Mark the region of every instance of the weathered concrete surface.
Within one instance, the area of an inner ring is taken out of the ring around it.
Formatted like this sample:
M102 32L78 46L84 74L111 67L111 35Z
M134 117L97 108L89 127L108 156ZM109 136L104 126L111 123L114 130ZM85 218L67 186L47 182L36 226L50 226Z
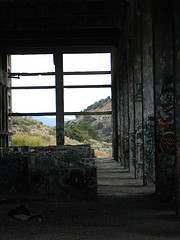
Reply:
M154 100L154 90L153 67L153 34L152 29L153 31L152 22L152 0L147 0L142 2L141 12L142 32L141 36L142 38L142 71L143 93L143 142L144 164L144 175L143 177L144 181L144 185L151 185L155 183L155 126L154 105L155 107Z
M1 161L0 170L0 189L2 193L5 192L12 191L22 193L22 192L44 195L62 196L66 198L76 198L90 200L95 200L97 197L97 189L96 168L91 149L89 146L76 146L48 147L36 148L36 151L24 153L20 152L8 152Z
M141 179L135 179L134 176L133 172L131 172L121 166L115 161L111 159L96 159L97 172L98 190L98 194L99 196L104 195L121 196L135 194L141 194L145 193L145 192L150 194L155 192L155 188L153 186L151 187L142 187L143 185L143 180Z
M173 66L173 53L172 22L172 16L170 11L171 7L171 1L157 1L153 0L153 24L154 28L153 31L154 35L153 39L154 53L154 71L155 93L155 102L156 108L155 110L156 122L156 187L157 193L164 196L164 198L168 198L175 194L175 150L175 136L174 93ZM163 5L163 12L162 9L162 3Z

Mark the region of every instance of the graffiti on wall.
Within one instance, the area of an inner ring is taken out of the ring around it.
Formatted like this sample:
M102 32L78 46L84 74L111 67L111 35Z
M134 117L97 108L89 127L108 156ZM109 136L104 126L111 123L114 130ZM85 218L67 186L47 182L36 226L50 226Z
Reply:
M134 130L132 133L131 131L129 137L129 141L130 155L130 162L131 160L135 169L135 149L134 140L135 142Z
M159 185L163 192L163 186L162 188L163 185L165 189L163 194L168 194L168 192L172 192L175 180L174 176L175 166L175 139L174 116L174 101L173 84L173 80L170 76L170 78L165 79L163 86L162 85L161 95L159 99L157 111L158 116L157 121L157 141L158 145L157 162L158 179Z
M86 194L91 194L91 198L96 198L97 190L96 168L83 169L71 168L68 168L64 169L60 169L53 171L45 172L41 171L35 172L31 175L31 179L32 187L35 186L36 190L39 194L49 195L64 196L69 194L70 196L75 197L86 198Z
M136 128L135 138L136 140L136 173L137 177L142 178L143 176L143 136L142 125L140 124L138 124Z
M148 120L144 125L144 153L145 169L144 178L147 184L153 184L155 181L155 134L154 117L149 115Z

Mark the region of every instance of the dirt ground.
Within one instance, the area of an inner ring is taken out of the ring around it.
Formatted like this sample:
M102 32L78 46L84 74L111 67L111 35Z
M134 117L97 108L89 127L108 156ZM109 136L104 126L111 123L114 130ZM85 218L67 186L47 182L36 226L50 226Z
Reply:
M104 160L97 160L98 174L98 197L97 201L81 201L70 199L60 199L47 197L21 196L0 196L0 240L7 240L11 239L16 240L25 240L29 239L34 240L54 240L59 239L66 240L130 240L159 240L163 239L176 240L180 240L180 221L175 218L175 203L173 199L169 202L161 202L156 196L152 187L144 188L142 184L141 180L135 180L132 175L117 165L116 161ZM23 221L8 215L9 210L19 207L22 204L28 208L33 214L40 214L28 221Z

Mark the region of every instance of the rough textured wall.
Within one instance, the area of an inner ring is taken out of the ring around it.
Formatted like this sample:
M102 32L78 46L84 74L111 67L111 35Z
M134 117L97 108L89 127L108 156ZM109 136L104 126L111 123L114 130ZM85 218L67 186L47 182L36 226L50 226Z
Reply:
M138 9L135 19L133 35L134 61L134 91L135 111L135 156L136 172L136 176L143 179L143 163L143 135L142 116L143 112L142 111L142 103L143 99L142 94L142 87L143 87L142 83L142 79L141 70L142 72L141 65L141 59L142 61L141 54L141 25L140 16L140 12Z
M153 41L154 49L154 74L155 86L156 126L156 187L157 193L161 195L164 198L168 198L175 193L175 138L174 105L174 83L173 74L172 29L172 18L170 8L171 10L171 1L157 1L153 0L153 23L154 43Z
M174 68L175 88L176 92L175 97L175 111L176 131L176 155L177 161L176 166L176 170L177 180L176 178L177 184L176 194L177 204L177 214L179 218L180 216L180 168L180 119L180 13L179 15L180 9L180 2L179 0L176 0L172 1L173 16L174 32L173 31L174 39L174 63Z
M154 89L153 66L153 48L152 43L153 45L152 28L152 0L147 0L142 2L141 11L142 14L141 18L142 34L142 70L143 92L143 126L144 132L143 130L144 150L143 148L144 154L144 185L151 185L155 183L155 127L154 104Z
M134 85L133 66L133 56L132 39L132 35L131 38L128 42L128 87L129 91L128 98L129 107L128 105L129 117L129 152L130 170L131 172L135 171L135 146L134 141L135 141L134 120L135 120L134 117Z
M67 146L63 148L53 147L38 148L33 152L21 153L23 152L8 152L5 156L0 165L0 186L1 194L10 191L23 193L26 192L33 194L38 194L59 196L76 198L90 200L95 200L97 196L97 188L96 169L94 160L91 154L91 148L88 146L79 146L73 147Z
M123 123L124 121L123 128L123 147L124 163L124 167L127 169L129 169L129 132L129 111L128 104L129 106L128 99L129 92L128 89L128 82L127 65L127 45L125 45L123 51L123 66L122 64L123 70L123 87L122 94L124 102L123 105Z

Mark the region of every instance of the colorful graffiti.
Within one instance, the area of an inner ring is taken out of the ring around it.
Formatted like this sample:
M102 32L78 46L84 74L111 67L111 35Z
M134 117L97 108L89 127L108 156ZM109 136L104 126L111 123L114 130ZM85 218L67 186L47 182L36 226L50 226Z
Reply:
M157 171L157 188L159 192L163 195L170 195L174 192L175 174L175 138L174 115L174 101L173 84L173 80L170 76L170 78L165 79L162 88L159 100L157 107L157 167L156 165Z
M155 182L155 130L154 117L149 115L148 120L144 125L144 164L145 162L144 177L145 183L143 183L148 185L156 183Z
M135 152L136 160L136 176L139 178L143 178L143 136L142 125L140 124L138 124L136 128L135 138L136 148Z
M161 96L160 95L160 100L158 110L158 118L159 124L173 124L174 122L174 112L173 103L174 99L173 90L173 83L172 78L167 78L169 79L166 79L164 84L163 84Z

